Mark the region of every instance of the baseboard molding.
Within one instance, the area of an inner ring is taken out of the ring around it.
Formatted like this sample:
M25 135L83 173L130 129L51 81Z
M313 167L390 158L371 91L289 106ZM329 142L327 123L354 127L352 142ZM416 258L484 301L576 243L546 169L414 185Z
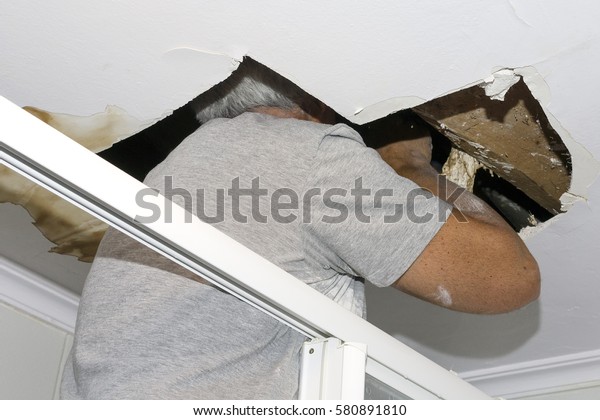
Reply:
M592 382L600 381L600 350L590 351L537 360L492 368L472 371L461 373L460 377L492 396L508 399L541 395L550 391Z
M79 296L59 286L40 275L27 269L16 263L0 255L0 301L10 305L70 333L74 332L79 302Z

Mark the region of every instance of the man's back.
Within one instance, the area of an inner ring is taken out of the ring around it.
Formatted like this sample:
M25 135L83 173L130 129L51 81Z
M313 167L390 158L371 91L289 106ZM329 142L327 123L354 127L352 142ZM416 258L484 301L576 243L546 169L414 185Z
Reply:
M217 289L115 230L109 230L102 243L84 289L73 351L65 369L62 398L199 398L208 399L295 398L297 390L299 351L304 337L265 314ZM337 128L304 121L277 118L249 112L231 120L213 120L189 137L162 163L147 176L146 184L187 207L222 231L356 313L364 312L364 286L354 273L344 272L319 252L321 245L306 232L307 218L312 216L302 201L304 193L315 186L307 183L315 173L315 159L324 136ZM293 194L299 195L296 210L282 211L273 208L274 196L279 196L280 202L294 201ZM254 183L258 190L249 193Z

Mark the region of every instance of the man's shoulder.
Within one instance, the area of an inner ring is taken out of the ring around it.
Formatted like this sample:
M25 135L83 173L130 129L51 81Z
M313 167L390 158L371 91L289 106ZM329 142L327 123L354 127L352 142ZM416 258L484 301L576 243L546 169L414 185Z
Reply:
M282 118L255 112L246 112L234 118L219 118L211 120L203 125L201 129L208 129L218 131L236 130L240 128L270 131L274 131L291 136L305 136L309 135L322 138L331 135L337 137L344 137L364 144L360 135L356 131L346 124L340 123L334 125L321 123L293 118Z

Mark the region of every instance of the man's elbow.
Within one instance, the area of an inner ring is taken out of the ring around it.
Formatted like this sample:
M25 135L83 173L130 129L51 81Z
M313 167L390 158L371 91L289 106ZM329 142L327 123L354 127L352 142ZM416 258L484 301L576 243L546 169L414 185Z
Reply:
M539 298L541 287L541 276L538 263L528 251L522 266L522 278L521 282L522 294L522 301L521 307Z
M502 267L499 267L502 271L500 282L490 289L496 296L496 305L492 305L490 313L506 313L521 308L534 301L539 298L541 286L541 277L539 267L533 256L526 249L523 254L511 261L507 261Z

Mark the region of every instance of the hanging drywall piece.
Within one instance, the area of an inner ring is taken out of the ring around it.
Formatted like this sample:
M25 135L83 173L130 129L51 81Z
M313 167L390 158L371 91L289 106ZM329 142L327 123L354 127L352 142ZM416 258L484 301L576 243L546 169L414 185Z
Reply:
M50 112L33 107L24 107L28 112L87 148L97 153L121 169L140 180L144 178L148 171L157 164L185 137L195 130L198 125L191 108L185 106L175 111L168 117L153 124L149 122L143 123L116 106L107 106L104 112L88 116L79 116ZM86 212L39 186L3 165L0 165L0 203L6 202L20 205L26 209L33 219L33 223L42 235L56 245L49 251L74 256L83 262L92 262L100 242L107 228L106 224L93 217Z
M89 262L93 259L100 241L107 227L105 223L100 221L73 205L27 179L3 165L0 165L0 202L8 202L23 206L33 218L33 223L47 239L56 245L49 251L77 257L80 261ZM104 112L88 116L76 116L49 112L33 107L24 107L28 112L89 149L96 152L109 148L116 142L142 129L143 125L140 121L130 116L120 108L108 106Z
M520 81L520 77L511 69L503 69L496 72L484 80L484 81L480 86L484 88L486 95L493 100L498 100L503 101L506 94L511 87Z

